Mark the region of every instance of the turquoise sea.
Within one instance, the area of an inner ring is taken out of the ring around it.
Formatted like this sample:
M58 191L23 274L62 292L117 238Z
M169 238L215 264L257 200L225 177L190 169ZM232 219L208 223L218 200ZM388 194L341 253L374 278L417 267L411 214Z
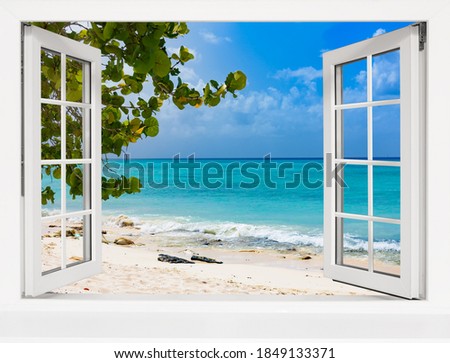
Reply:
M298 246L311 246L320 249L323 243L323 159L216 159L191 159L191 167L187 167L187 158L181 158L178 164L171 159L131 159L126 163L122 160L109 160L108 169L104 169L104 176L124 173L128 176L139 176L143 187L140 194L126 194L118 199L110 199L103 202L103 213L106 221L124 213L140 223L141 233L164 233L187 238L201 234L219 241L224 248L244 247L286 249ZM374 181L373 202L374 214L382 217L400 218L400 170L396 167L374 167ZM367 166L345 166L344 212L367 214ZM378 251L398 251L400 238L399 225L377 223L374 227L374 237ZM350 220L344 220L345 246L356 251L367 245L367 222ZM57 190L60 182L44 177L43 184L50 185ZM51 214L52 206L46 205L45 209Z

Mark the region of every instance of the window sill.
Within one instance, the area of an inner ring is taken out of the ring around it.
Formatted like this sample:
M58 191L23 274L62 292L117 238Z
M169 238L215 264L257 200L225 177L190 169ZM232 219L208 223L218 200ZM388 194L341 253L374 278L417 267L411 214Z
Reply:
M372 338L387 339L450 339L450 306L435 305L427 301L409 301L387 296L373 297L247 297L229 296L225 297L181 296L159 297L131 295L127 296L115 296L57 295L47 294L40 298L20 300L17 304L0 306L0 337L23 338L39 337L44 338L108 338L113 339L136 338L164 338L235 339L239 338L280 339L368 339Z

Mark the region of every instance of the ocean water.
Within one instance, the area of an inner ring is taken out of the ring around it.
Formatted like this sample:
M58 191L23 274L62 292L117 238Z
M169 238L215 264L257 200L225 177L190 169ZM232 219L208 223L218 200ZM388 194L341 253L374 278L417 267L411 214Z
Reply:
M319 249L323 246L323 163L322 159L207 159L191 159L189 169L184 158L178 163L165 159L133 159L126 163L122 160L111 160L104 172L105 177L121 174L139 177L143 186L141 194L126 194L117 199L113 198L103 202L104 223L114 223L114 217L123 214L131 217L140 224L141 233L161 233L188 239L219 241L223 247L242 247L288 249L297 246L310 246ZM374 214L383 217L400 218L400 169L395 167L374 167ZM367 166L345 166L344 211L350 213L367 213ZM379 251L399 251L400 232L397 225L377 223L374 228L375 248ZM344 220L345 247L355 251L364 249L367 244L367 222ZM50 185L56 192L55 205L43 205L44 213L52 213L58 204L60 181L44 175L43 186ZM78 198L68 201L68 207L79 202Z

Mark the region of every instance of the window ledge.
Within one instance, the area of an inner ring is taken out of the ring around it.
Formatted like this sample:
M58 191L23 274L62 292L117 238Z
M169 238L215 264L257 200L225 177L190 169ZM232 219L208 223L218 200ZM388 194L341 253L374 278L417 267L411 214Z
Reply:
M0 337L43 338L107 338L114 339L137 338L165 338L234 339L245 338L274 339L323 338L332 339L367 339L371 338L390 339L450 339L450 306L439 306L426 301L410 301L389 297L356 298L338 297L293 298L287 297L250 298L236 297L181 297L119 296L53 295L49 294L36 299L23 299L16 304L0 306Z

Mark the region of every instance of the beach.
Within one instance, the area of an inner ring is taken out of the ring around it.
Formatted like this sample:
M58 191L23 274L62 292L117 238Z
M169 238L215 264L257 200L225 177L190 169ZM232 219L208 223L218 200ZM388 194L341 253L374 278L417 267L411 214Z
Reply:
M103 250L103 273L53 291L60 294L131 294L172 295L306 295L313 296L378 295L377 293L333 281L323 276L323 264L322 255L315 248L298 246L289 250L278 250L262 248L222 248L210 233L205 233L205 242L199 244L198 238L190 243L176 235L160 233L141 233L141 226L122 215L114 219L114 223L104 223L102 250ZM208 257L224 263L221 264L197 261L193 264L174 264L158 261L159 254L179 257L190 261L193 255ZM80 250L82 239L67 235L67 257L69 261L79 261L81 257L76 255ZM47 237L44 241L44 261L54 259L58 246ZM68 228L77 227L78 223L72 223Z
M143 185L139 193L128 193L102 202L103 234L103 275L57 291L74 293L217 294L258 294L325 295L368 294L367 291L336 283L323 277L323 187L311 182L323 180L323 159L272 159L274 167L269 178L261 167L254 170L260 182L249 187L249 178L238 171L250 165L262 165L262 159L198 159L199 166L192 174L183 169L175 176L172 159L150 159L110 160L109 168L117 167L117 173L138 177ZM400 224L373 223L373 244L374 268L383 273L398 275L400 271ZM374 212L379 217L399 218L400 193L398 169L378 166L376 175L384 182L374 184ZM368 222L345 218L343 231L344 263L359 268L368 268ZM64 257L58 249L58 238L44 237L44 271L60 268L63 257L67 266L84 260L79 231L69 217L67 227L73 231L66 237L67 252ZM357 168L345 174L350 187L345 193L344 212L366 215L367 211L367 173ZM51 187L55 194L55 202L42 207L42 215L46 221L53 215L52 225L61 223L61 181L44 174L42 185ZM174 264L158 261L159 253L189 259L194 254L223 261L223 264L210 264L198 261L194 264ZM222 170L223 177L217 186L207 182L204 171L212 167ZM65 207L68 212L80 211L85 202L82 196L78 196ZM118 245L113 242L120 237L131 239L132 245ZM43 228L43 236L55 235L58 230L48 231ZM311 183L304 182L307 174ZM239 165L239 170L230 168Z
M177 177L172 172L173 161L165 159L132 159L129 164L116 161L109 166L119 166L118 173L124 173L131 167L130 175L139 177L143 186L140 193L125 194L118 198L110 198L102 203L103 233L103 273L54 291L58 293L88 294L221 295L227 294L316 295L371 295L376 293L335 282L323 276L323 188L305 183L292 184L312 166L318 167L308 177L319 181L323 180L321 159L277 159L273 161L277 168L270 174L274 184L266 183L264 171L260 168L256 170L260 182L249 188L245 175L231 171L230 166L239 164L243 168L250 163L262 163L257 159L201 159L199 168L191 175L183 169ZM61 201L60 181L45 175L42 183L55 190L55 202L42 208L43 223L43 272L58 268L64 258L66 266L83 262L82 232L81 221L67 219L66 253L61 253L59 232ZM379 272L398 275L400 271L400 228L398 224L374 223L373 243L374 255L374 268ZM377 172L383 183L377 183L374 192L374 210L380 217L399 218L400 192L398 171L388 167L378 167ZM343 239L344 263L357 268L368 268L368 223L345 218ZM367 174L358 169L345 174L351 187L346 192L345 212L363 215L367 213ZM173 264L157 260L160 254L183 258L189 261L192 256L201 256L223 262L219 264L197 261L193 264ZM221 186L213 187L205 182L203 171L212 165L221 169L225 177ZM84 202L83 196L71 200L66 210L79 211ZM121 238L130 240L130 245L114 243ZM165 187L155 187L155 181L168 182ZM46 222L58 227L49 230ZM285 178L279 173L283 169Z

